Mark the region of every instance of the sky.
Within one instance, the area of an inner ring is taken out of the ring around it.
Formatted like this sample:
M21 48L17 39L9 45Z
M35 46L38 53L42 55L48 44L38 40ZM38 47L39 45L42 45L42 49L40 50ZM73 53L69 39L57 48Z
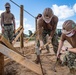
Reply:
M13 1L19 5L23 5L25 10L27 11L35 17L40 13L42 14L44 10L44 9L48 7L52 9L54 13L54 15L58 16L59 20L57 25L57 29L62 29L62 23L63 25L64 21L69 20L74 20L72 21L76 22L76 0L11 0ZM9 0L0 0L0 16L1 14L1 13L5 11L5 7L4 6L6 2L9 2L11 6L11 13L13 13L15 17L16 25L16 30L20 25L20 8L13 3ZM24 11L24 19L23 23L24 27L24 33L28 34L28 30L31 30L33 33L35 30L35 18L34 18ZM0 33L1 31L1 25L0 27Z

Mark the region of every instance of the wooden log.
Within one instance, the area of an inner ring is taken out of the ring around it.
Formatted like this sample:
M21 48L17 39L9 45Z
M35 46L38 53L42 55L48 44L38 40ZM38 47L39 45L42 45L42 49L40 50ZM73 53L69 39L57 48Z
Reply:
M40 66L39 66L25 57L24 57L18 53L12 50L1 44L0 45L0 52L5 55L11 59L24 66L38 74L42 75L41 69Z

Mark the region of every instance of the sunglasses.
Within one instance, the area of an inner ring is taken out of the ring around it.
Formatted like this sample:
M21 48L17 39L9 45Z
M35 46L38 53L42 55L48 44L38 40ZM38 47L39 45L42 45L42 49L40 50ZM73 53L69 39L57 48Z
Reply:
M7 7L5 8L9 8L11 7Z

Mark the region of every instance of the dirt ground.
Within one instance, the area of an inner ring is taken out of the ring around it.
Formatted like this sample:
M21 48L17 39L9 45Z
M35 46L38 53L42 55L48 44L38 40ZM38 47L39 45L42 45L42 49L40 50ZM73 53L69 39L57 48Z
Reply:
M46 50L44 50L40 56L43 69L44 69L44 72L47 72L43 75L67 75L69 72L69 70L67 66L64 66L56 65L56 68L57 72L55 72L52 70L51 69L55 63L56 61L56 57L53 51L53 49L49 44L50 48L50 53L46 53ZM39 75L35 73L23 66L19 64L12 60L9 60L11 61L6 64L5 65L4 72L5 70L5 75ZM26 57L30 60L32 60L34 63L36 58L35 50L35 46L34 43L36 42L31 42L27 44L24 44L25 47L22 49L19 48L19 43L18 41L15 45L16 49L19 51ZM65 46L68 45L68 47L72 47L67 43L65 43Z

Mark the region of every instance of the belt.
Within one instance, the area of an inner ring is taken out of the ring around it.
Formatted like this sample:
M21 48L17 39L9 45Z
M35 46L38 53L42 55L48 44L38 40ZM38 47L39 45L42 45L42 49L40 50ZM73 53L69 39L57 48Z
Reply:
M42 29L45 31L53 31L50 29Z
M4 26L11 26L13 24L4 24Z

